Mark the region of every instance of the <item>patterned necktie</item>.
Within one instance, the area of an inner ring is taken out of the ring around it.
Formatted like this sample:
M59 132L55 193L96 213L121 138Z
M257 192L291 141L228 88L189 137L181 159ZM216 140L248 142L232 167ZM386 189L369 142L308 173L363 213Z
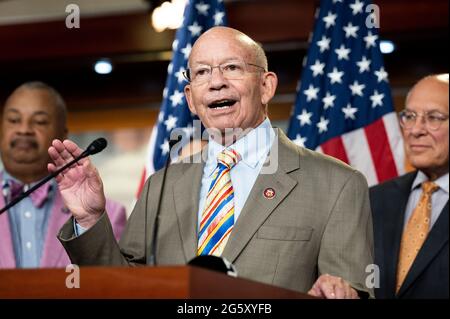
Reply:
M44 204L48 197L51 187L50 181L37 189L29 195L33 203L36 208L41 208ZM24 192L24 185L13 180L9 180L4 186L3 189L10 189L6 193L6 197L10 196L9 201L13 200Z
M428 181L423 183L422 184L422 194L418 203L411 216L403 233L400 248L399 260L397 270L397 281L396 292L398 292L409 270L428 234L430 226L431 204L431 199L432 193L439 189L439 186L432 182Z
M234 192L230 176L230 170L240 161L240 155L235 151L231 149L224 149L218 156L218 163L213 175L213 180L210 186L205 203L205 207L203 212L199 229L197 255L211 255L220 256L222 253L234 225Z

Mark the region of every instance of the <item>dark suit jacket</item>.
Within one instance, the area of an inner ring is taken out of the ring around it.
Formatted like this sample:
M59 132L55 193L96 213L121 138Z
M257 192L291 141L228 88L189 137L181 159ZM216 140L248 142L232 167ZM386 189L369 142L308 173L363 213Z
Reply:
M375 262L380 268L380 287L374 291L377 298L449 298L449 207L447 203L433 227L417 256L397 296L395 292L396 276L399 250L404 222L405 211L411 187L417 173L413 172L374 187L370 188L370 198L373 217L374 231Z

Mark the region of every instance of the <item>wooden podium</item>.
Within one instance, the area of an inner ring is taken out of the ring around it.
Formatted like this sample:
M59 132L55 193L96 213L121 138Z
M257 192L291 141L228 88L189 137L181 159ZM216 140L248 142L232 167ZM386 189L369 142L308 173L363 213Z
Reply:
M201 268L189 266L174 266L169 267L79 267L79 278L80 288L67 288L66 283L67 277L73 274L62 269L36 269L0 270L0 299L13 298L36 298L45 299L49 298L66 299L109 299L113 298L136 299L152 298L161 299L273 299L281 298L288 299L298 299L313 298L305 294L240 278L235 278Z

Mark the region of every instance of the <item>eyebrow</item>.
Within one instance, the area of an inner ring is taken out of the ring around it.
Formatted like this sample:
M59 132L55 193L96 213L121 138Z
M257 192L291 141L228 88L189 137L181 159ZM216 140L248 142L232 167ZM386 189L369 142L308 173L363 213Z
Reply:
M43 111L39 111L35 112L31 115L33 116L38 115L42 115L49 116L51 115L47 112ZM14 108L9 108L11 109L8 109L4 112L6 113L10 112L20 114L20 111Z
M243 61L245 60L239 57L230 57L222 60L223 61L218 64L221 64L232 61ZM197 61L193 63L191 64L193 65L210 65L210 64L204 61Z

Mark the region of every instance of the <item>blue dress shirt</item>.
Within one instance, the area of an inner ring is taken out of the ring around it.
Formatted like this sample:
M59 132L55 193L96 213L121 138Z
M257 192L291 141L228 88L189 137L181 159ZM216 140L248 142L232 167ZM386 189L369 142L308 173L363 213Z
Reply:
M440 188L432 194L431 201L432 206L430 224L430 229L433 227L445 205L449 199L449 172L434 181ZM421 184L424 182L429 180L427 176L419 170L411 187L411 192L408 201L406 209L404 223L405 228L407 223L419 201L422 191Z
M56 186L53 180L51 188L47 199L41 208L36 208L33 203L30 197L27 197L8 210L8 215L17 268L38 268L40 265L51 212L51 209L53 205ZM10 180L14 180L19 183L22 183L15 179L3 170L3 181L7 182ZM9 202L8 194L4 192L5 202ZM28 189L36 184L36 183L28 185Z
M241 155L241 160L231 169L230 174L234 192L234 204L235 206L234 217L235 223L238 218L252 188L268 155L275 137L275 132L272 127L270 121L267 117L259 126L255 128L227 148L236 150ZM206 163L203 170L201 184L197 227L199 227L205 203L208 190L213 179L212 175L217 165L217 155L226 147L210 139L208 145L208 154Z

